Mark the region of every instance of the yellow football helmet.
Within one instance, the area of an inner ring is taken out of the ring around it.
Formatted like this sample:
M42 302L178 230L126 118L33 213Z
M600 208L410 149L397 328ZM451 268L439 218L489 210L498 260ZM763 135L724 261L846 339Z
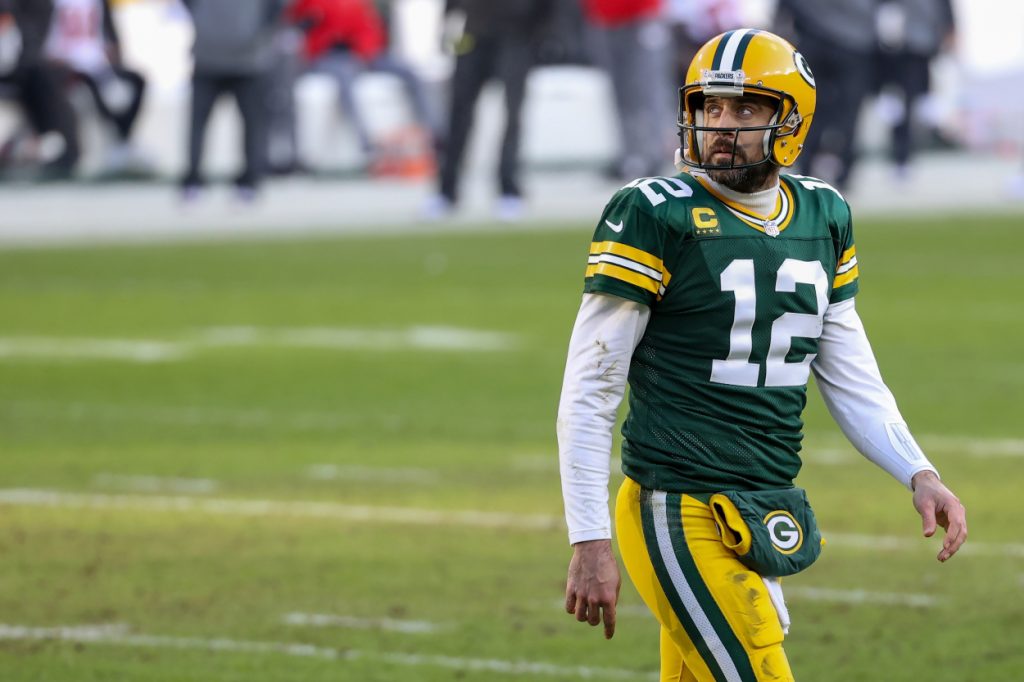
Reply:
M702 46L691 62L684 85L679 90L678 130L681 141L680 160L685 165L704 169L743 168L771 162L783 167L790 167L800 154L814 115L816 99L815 81L807 61L789 42L770 32L749 28L730 31L713 38ZM703 102L705 96L740 96L745 94L765 95L777 101L778 108L769 125L725 130L734 134L734 142L742 131L764 130L764 159L756 162L736 165L735 160L728 166L711 166L701 163L701 145L704 131L724 131L703 125Z

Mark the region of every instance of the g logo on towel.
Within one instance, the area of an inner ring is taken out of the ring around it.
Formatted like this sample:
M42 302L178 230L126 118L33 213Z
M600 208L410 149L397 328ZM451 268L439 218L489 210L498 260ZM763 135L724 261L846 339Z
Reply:
M799 524L788 511L779 510L768 513L763 520L774 546L781 553L787 555L793 554L800 549L803 539L803 531Z

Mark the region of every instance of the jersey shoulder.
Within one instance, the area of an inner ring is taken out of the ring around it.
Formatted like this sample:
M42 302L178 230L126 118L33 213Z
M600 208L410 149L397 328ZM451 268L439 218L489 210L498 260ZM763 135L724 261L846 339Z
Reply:
M690 228L689 208L695 201L707 203L706 191L697 179L687 173L682 173L675 176L658 176L638 178L625 185L615 193L606 208L606 214L616 215L631 212L638 218L646 218L656 224L659 230L667 232L685 232Z
M683 173L676 176L655 176L638 178L626 184L615 193L610 203L623 202L633 204L642 211L661 217L676 204L693 196L701 187L698 181L688 174Z
M811 176L784 174L780 176L780 181L786 183L793 193L796 204L805 208L815 208L830 224L845 225L851 223L851 214L850 207L840 191L827 182Z
M678 206L694 194L694 188L680 177L647 177L636 179L619 189L608 202L596 226L590 248L584 291L610 293L649 305L661 299L670 280L675 250L671 245L676 241L673 234L679 230L677 215L684 212Z
M826 225L830 233L835 253L836 263L830 302L834 303L851 298L859 292L859 270L854 239L850 207L840 192L825 181L810 176L794 175L784 175L782 181L788 183L794 193L795 201L802 207L801 212L817 223Z

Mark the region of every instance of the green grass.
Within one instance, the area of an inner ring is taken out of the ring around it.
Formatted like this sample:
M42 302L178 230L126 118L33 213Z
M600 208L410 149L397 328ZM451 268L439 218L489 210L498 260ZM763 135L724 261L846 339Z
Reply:
M125 475L213 480L218 487L211 497L561 516L553 423L568 335L578 300L589 229L581 223L546 232L462 234L194 245L0 252L0 350L9 339L125 339L188 343L213 327L403 329L420 326L469 328L511 334L514 348L483 352L307 348L269 344L199 347L179 360L149 363L0 353L0 487L143 496L122 487ZM283 515L245 516L188 511L0 504L0 624L36 627L121 624L134 634L166 638L312 644L334 651L335 659L171 646L175 639L150 639L147 645L0 638L0 677L4 682L108 680L353 680L566 680L578 666L636 672L636 680L657 669L657 627L627 583L617 636L610 643L558 611L569 552L562 529L482 528ZM971 542L983 549L940 566L935 542L922 541L908 493L850 451L814 395L807 410L806 464L799 482L808 489L825 533L899 536L910 549L870 549L833 542L810 572L785 581L790 586L926 595L937 600L932 608L822 602L793 595L787 651L800 680L1019 680L1024 662L1024 558L992 549L1022 540L1018 521L1024 381L1020 217L963 216L857 225L862 287L858 303L883 370L909 422L970 511ZM436 622L437 631L415 634L369 629L290 626L281 619L289 611ZM447 668L439 657L544 663L560 668L532 673ZM338 467L347 477L314 480L307 471L318 464ZM977 456L1001 447L1011 454Z

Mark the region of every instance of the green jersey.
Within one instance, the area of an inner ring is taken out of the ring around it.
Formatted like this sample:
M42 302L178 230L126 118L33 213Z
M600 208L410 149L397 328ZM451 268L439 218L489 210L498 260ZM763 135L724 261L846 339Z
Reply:
M703 493L791 486L801 464L802 418L811 361L815 358L827 305L855 296L858 274L849 208L838 192L819 180L800 176L782 176L775 209L770 216L755 216L721 196L686 172L673 178L643 178L620 189L608 204L595 231L586 273L585 292L612 294L648 305L652 311L644 334L631 358L629 412L623 428L622 466L625 474L645 487L672 492Z

